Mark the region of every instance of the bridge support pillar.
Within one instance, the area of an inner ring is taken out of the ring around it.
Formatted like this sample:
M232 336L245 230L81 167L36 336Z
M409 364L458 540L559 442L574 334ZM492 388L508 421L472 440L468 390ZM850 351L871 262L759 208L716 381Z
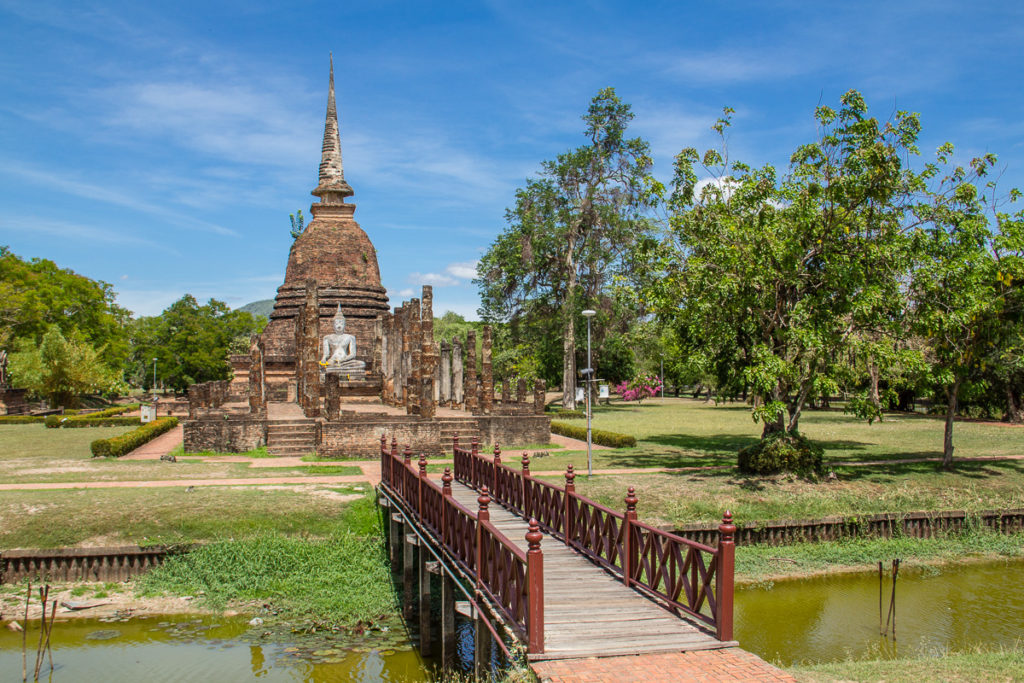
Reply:
M440 621L441 631L441 661L444 668L449 669L454 666L456 659L456 641L455 618L456 609L455 600L456 587L452 576L446 572L442 572L441 589L441 617Z
M421 545L419 552L419 593L418 597L420 640L420 648L422 653L429 654L432 650L431 571L431 563L427 561L429 555Z
M491 647L491 635L479 606L474 613L474 674L477 681L490 681Z
M401 559L403 539L403 518L400 513L395 512L390 515L390 522L388 535L390 562L392 568L398 567Z
M415 591L416 575L415 555L418 538L414 532L411 524L405 524L403 532L403 614L407 621L411 621L415 614L414 589Z

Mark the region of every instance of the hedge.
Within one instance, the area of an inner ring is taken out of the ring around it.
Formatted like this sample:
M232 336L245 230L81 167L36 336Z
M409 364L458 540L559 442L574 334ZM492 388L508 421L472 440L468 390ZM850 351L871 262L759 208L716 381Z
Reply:
M559 407L554 407L547 410L556 417L562 419L582 419L586 417L586 412L579 410L572 410Z
M142 425L136 429L121 435L106 439L101 439L93 441L90 446L91 451L94 457L121 457L158 436L176 427L178 423L177 417L164 417Z
M592 442L598 444L615 448L636 447L636 440L634 436L598 429L591 429ZM556 434L586 441L586 426L556 421L551 421L551 431Z
M51 428L76 428L93 427L116 426L128 426L140 424L140 417L124 417L120 416L92 418L91 416L84 416L77 418L67 418L57 415L47 416L45 423L46 427Z
M44 416L22 415L5 415L0 417L0 423L16 424L39 423L45 420Z

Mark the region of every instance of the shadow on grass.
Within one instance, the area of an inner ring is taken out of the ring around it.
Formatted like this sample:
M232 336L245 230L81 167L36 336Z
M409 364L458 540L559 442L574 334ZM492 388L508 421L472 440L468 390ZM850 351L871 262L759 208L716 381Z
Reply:
M1002 461L968 462L954 462L951 470L944 469L939 462L925 462L890 464L879 463L878 465L837 467L834 471L839 479L845 481L868 480L882 482L922 475L946 474L981 480L1011 474L1024 473L1024 462L1017 460L1004 460Z

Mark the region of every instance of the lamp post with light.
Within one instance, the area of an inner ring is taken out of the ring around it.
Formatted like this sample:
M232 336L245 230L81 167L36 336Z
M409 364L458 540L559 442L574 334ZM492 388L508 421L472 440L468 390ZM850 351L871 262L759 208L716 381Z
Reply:
M153 394L155 398L157 389L157 357L152 358L153 364Z
M582 315L587 319L587 367L582 374L585 376L586 396L587 436L587 451L588 477L592 475L592 443L591 420L591 384L593 380L594 371L592 366L591 353L591 319L596 315L596 311L588 309L582 311Z

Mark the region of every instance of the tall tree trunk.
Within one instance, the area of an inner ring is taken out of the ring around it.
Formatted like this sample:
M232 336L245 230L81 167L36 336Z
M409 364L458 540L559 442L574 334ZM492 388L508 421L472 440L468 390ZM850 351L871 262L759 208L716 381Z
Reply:
M874 362L873 358L869 358L868 363L868 369L870 377L869 400L874 408L876 409L879 421L882 421L882 413L880 401L879 386L879 370L878 365Z
M570 237L565 262L567 273L567 282L565 296L562 307L562 313L564 322L563 341L563 377L562 381L563 391L563 408L570 409L575 408L576 380L575 339L575 296L577 284L577 278L574 254L574 240Z
M954 420L957 408L959 387L961 383L961 379L957 378L952 385L946 387L947 408L944 432L943 459L943 467L946 469L951 469L954 449L953 442L953 434Z
M1007 418L1010 423L1017 424L1024 422L1024 411L1022 411L1018 397L1014 392L1011 384L1006 384L1005 391L1007 402Z

